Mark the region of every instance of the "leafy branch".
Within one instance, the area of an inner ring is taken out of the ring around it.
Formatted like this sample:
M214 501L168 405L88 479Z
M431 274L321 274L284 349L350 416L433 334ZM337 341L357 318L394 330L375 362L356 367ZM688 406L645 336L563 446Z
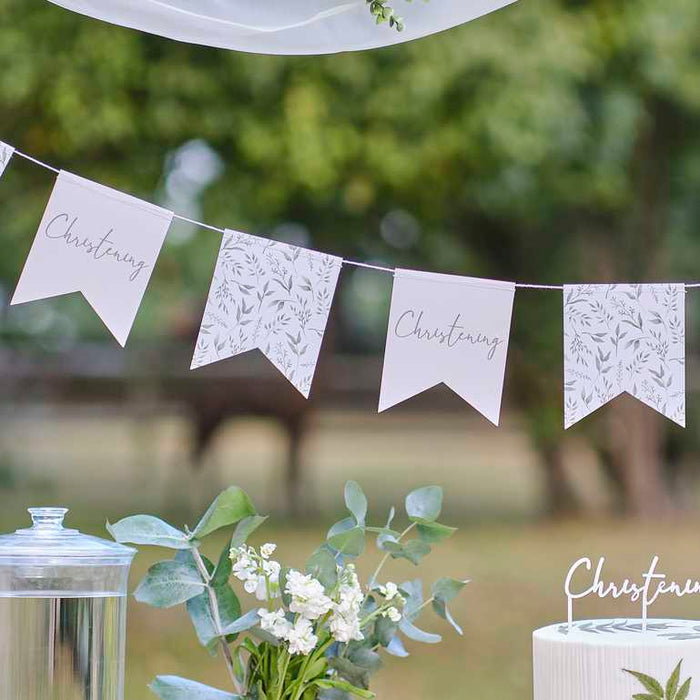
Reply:
M268 542L257 550L246 542L267 518L258 515L248 496L239 487L231 487L218 496L193 530L176 528L151 515L135 515L106 526L118 542L165 547L175 551L174 558L152 565L134 592L136 600L162 609L185 604L199 641L213 655L222 655L235 694L175 676L158 676L149 687L162 700L349 700L351 696L369 699L376 697L369 689L370 675L381 667L380 651L403 658L408 655L402 638L435 645L442 636L417 628L416 621L428 606L462 635L462 631L449 612L448 605L468 582L447 578L438 579L425 600L421 580L379 583L379 577L389 560L405 559L418 566L436 544L454 534L454 528L439 523L443 496L442 488L431 486L412 491L404 500L408 524L401 530L393 530L394 507L384 527L367 525L368 501L359 484L350 480L345 487L345 503L350 515L331 527L324 542L308 559L304 572L287 569L272 558L277 546ZM353 560L365 552L367 534L375 537L382 557L367 586L360 585ZM200 552L202 540L219 529L236 526L215 564ZM237 579L260 602L245 615L230 582Z
M390 27L395 28L398 32L402 32L406 28L402 18L396 14L395 10L388 4L389 0L366 0L371 15L374 17L377 24L388 23ZM405 0L410 3L413 0Z

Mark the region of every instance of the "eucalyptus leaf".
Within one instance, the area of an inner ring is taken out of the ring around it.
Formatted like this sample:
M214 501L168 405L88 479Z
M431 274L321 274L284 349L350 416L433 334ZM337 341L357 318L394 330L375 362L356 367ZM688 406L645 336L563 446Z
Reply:
M306 573L317 579L327 590L333 588L336 584L338 579L336 561L332 552L324 548L319 548L309 559L306 565Z
M161 608L168 608L185 602L203 592L205 584L196 568L177 561L165 561L153 565L138 586L134 594L137 601Z
M392 506L390 510L385 528L390 529L394 519L396 513L396 509Z
M433 523L427 522L419 522L417 528L419 537L424 543L433 544L439 543L449 538L456 532L456 528L450 527L436 522Z
M424 601L423 590L423 584L421 579L413 579L415 580L405 582L401 584L400 588L406 600L403 612L404 617L406 617L412 622L417 616Z
M106 528L115 540L120 543L159 546L174 549L188 549L191 545L188 535L156 517L148 515L135 515L123 519L113 524L107 523Z
M332 688L328 689L323 689L318 696L318 700L349 700L352 698L350 694L340 690Z
M403 617L399 623L399 628L405 636L412 640L428 644L436 644L441 642L442 640L441 636L436 634L426 632L414 626L406 617Z
M150 690L162 700L242 700L241 696L210 687L197 682L175 676L159 676L149 686Z
M211 607L209 593L206 591L200 595L187 601L187 609L200 642L203 646L207 646L218 637ZM241 617L241 607L237 596L229 585L225 584L213 589L217 604L221 626L224 628L233 623ZM234 633L223 634L227 636ZM226 641L233 641L232 638Z
M177 552L174 558L175 561L191 567L197 570L199 570L197 566L193 552L191 548L187 550L181 550ZM200 557L209 576L213 576L216 566L205 556L200 554Z
M365 690L354 686L346 681L331 679L318 679L313 683L320 688L325 689L338 689L359 697L368 699L375 698L375 694L368 690Z
M254 627L249 630L251 635L273 647L279 647L280 641L270 633L265 631L258 627Z
M431 553L431 547L420 539L411 540L404 544L393 543L389 541L385 542L383 547L386 551L390 552L393 559L406 559L415 565L419 565L424 557Z
M347 532L357 527L357 524L354 517L349 517L335 523L329 530L327 534L327 540L339 534Z
M243 519L237 524L232 537L230 545L231 548L236 549L244 545L252 533L256 531L268 518L267 516L252 515Z
M406 649L402 641L398 635L392 638L386 648L387 653L393 656L401 658L405 658L409 656L409 654Z
M468 580L458 580L450 578L441 578L434 583L432 589L432 593L435 598L445 602L449 602L460 593L469 582Z
M329 659L328 665L337 672L339 676L355 686L365 689L369 688L370 673L367 669L357 665L347 658L342 658L338 657Z
M229 548L226 544L221 553L219 559L211 579L211 585L215 588L221 586L227 585L229 579L232 571L232 562L229 555Z
M463 628L455 621L445 603L437 599L432 602L432 606L435 612L452 626L461 637L463 634Z
M362 527L365 525L366 518L368 507L367 499L362 489L358 483L354 481L347 481L344 494L346 506L354 517L357 524Z
M446 604L451 601L465 587L468 582L449 578L441 578L434 583L432 589L433 598L432 607L437 614L451 624L458 634L463 635L463 631L461 627L453 618Z
M363 528L357 527L332 536L327 539L327 543L335 550L346 556L355 557L359 556L363 553L365 546L365 533Z
M412 521L423 521L432 522L436 521L442 511L443 492L442 488L435 486L428 486L412 491L406 498L405 505L406 511L409 517Z
M201 538L223 527L239 522L245 518L256 515L255 509L248 495L240 488L233 485L218 495L198 524L193 533L194 537Z
M401 546L398 540L399 533L384 531L377 536L377 546L381 551L390 552L396 552L401 550Z
M349 658L355 665L367 670L371 674L377 672L380 668L382 664L381 657L376 651L364 646L360 646L355 648L351 647L348 656Z
M246 614L234 621L224 626L223 632L227 635L230 634L238 634L259 625L260 619L257 610L251 610Z
M388 647L398 630L398 624L392 621L387 617L380 616L376 619L374 633L376 641L379 644L383 647Z

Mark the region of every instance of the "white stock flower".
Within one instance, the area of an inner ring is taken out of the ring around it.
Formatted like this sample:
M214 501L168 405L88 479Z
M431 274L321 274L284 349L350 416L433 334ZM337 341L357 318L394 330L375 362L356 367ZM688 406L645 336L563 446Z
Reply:
M265 543L260 549L260 553L263 559L269 559L276 550L277 549L277 545L273 543Z
M403 606L406 601L404 597L400 592L398 585L392 582L387 582L386 585L380 585L377 589L382 597L388 602L394 602L395 605L399 606Z
M383 595L387 601L391 601L399 592L398 586L392 582L387 582L386 586L383 586L381 591Z
M402 615L398 609L394 607L390 607L387 612L388 617L392 622L397 623L401 621Z
M271 612L263 608L258 610L258 614L261 620L260 625L261 629L271 634L278 639L286 639L287 635L292 627L291 623L286 619L284 609L280 609Z
M286 638L289 644L289 650L291 654L308 655L314 650L318 642L318 638L313 632L313 627L310 621L302 617L298 619L294 625L287 631Z
M356 616L346 616L339 614L334 614L331 618L329 625L332 636L337 641L343 643L348 643L351 641L364 641L364 636L360 628L360 619Z
M264 559L251 547L241 547L230 550L230 557L233 561L232 574L244 584L244 589L249 593L255 595L258 600L264 601L270 598L275 598L280 596L279 581L281 566L278 562Z
M354 640L361 642L364 638L360 626L359 614L364 600L364 596L356 574L353 567L348 566L341 574L341 581L338 598L333 607L333 612L329 625L332 635L337 642L346 643Z
M292 612L297 613L309 620L315 620L330 611L333 606L333 601L327 596L321 583L309 575L304 575L292 569L287 575L285 591L292 598L289 608Z

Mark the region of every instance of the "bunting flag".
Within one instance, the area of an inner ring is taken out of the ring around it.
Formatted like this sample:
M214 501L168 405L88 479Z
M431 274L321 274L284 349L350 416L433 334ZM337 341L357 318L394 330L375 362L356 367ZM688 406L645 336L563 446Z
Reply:
M196 368L255 349L261 350L303 396L308 398L342 262L341 258L233 231L227 230L222 241L191 367Z
M398 269L395 273L378 411L383 411L440 383L444 383L497 426L499 419L515 288L513 283Z
M685 289L683 284L615 284L611 285L564 285L565 428L568 428L620 394L627 392L681 426L685 426Z
M499 423L515 288L564 291L564 420L566 429L625 391L685 428L685 291L700 286L700 282L657 284L563 285L514 283L392 268L352 261L231 230L225 230L190 368L196 368L259 348L301 394L308 398L342 264L395 273L378 408L381 412L443 382L495 425ZM80 291L121 345L125 345L174 214L166 210L63 170L58 176L11 302L17 304ZM52 171L53 167L0 141L0 176L14 155ZM187 219L190 223L212 229L209 225Z
M61 170L58 177L11 302L17 304L80 291L121 345L125 344L174 214L159 207Z
M10 161L15 151L14 147L0 141L0 177L2 176Z

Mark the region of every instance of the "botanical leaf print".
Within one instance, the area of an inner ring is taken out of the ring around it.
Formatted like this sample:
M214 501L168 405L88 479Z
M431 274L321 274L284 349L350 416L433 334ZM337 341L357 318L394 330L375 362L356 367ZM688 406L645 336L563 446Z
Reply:
M2 176L12 157L15 151L13 147L0 141L0 176Z
M259 348L304 396L308 397L342 262L341 258L233 231L227 231L222 242L192 362L192 369Z
M565 428L569 427L622 393L627 392L680 425L685 427L685 289L683 284L651 284L643 285L617 284L613 285L565 285L564 290L564 360L565 382Z

